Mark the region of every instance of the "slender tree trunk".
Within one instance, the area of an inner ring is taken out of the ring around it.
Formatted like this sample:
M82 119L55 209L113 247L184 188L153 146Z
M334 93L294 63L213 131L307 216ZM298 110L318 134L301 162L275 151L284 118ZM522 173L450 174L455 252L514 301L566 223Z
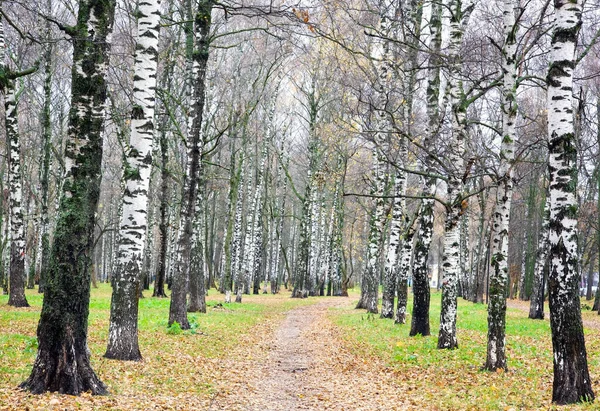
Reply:
M408 281L410 273L411 262L411 258L413 254L413 247L414 227L404 227L405 232L402 241L402 248L401 257L398 269L398 279L397 292L398 298L395 323L398 324L404 324L406 321L408 294Z
M49 221L48 201L49 183L49 173L51 165L52 126L51 121L52 79L52 55L53 51L52 42L49 41L45 48L44 55L44 65L45 73L43 90L44 92L44 102L42 114L43 140L43 147L40 170L40 215L39 252L38 250L39 284L38 291L43 294L45 280L44 276L48 268L48 264L50 256ZM46 27L48 38L50 38L50 22L48 22ZM47 6L49 12L52 8L52 1L48 0Z
M9 194L10 224L10 257L9 280L9 296L8 305L16 307L29 307L25 294L25 258L26 246L23 213L21 204L22 198L22 189L21 162L20 158L21 152L18 125L17 106L15 84L15 80L9 80L7 83L5 101L6 123L6 134L9 141Z
M413 305L410 336L420 335L425 336L430 335L429 313L430 303L430 289L428 271L428 256L433 237L434 215L434 200L426 199L434 194L436 183L435 179L427 176L422 178L422 192L424 199L421 205L419 217L419 229L415 245L413 271ZM435 1L432 5L430 24L432 53L429 57L429 62L427 92L427 113L429 119L425 133L424 147L431 147L433 139L439 128L440 67L441 59L439 55L442 39L442 4ZM422 163L425 172L430 171L433 159L428 154Z
M572 91L573 72L575 68L575 48L578 32L581 25L581 7L576 0L558 0L554 2L555 8L550 65L547 78L548 88L548 118L550 193L550 210L549 233L550 246L549 257L550 263L549 282L550 321L552 333L554 374L552 401L559 404L567 404L585 401L592 401L594 397L589 376L580 307L577 242L577 202L576 198L577 176L577 151L573 124Z
M232 271L233 263L234 220L236 215L234 207L237 203L238 184L240 184L240 179L242 171L242 163L236 173L236 159L234 147L235 139L231 138L231 142L230 149L231 153L230 174L229 190L227 202L228 217L227 217L225 234L223 242L222 266L223 265L222 283L220 286L225 294L225 303L230 303L232 290L234 271ZM235 132L235 127L233 131Z
M37 355L31 374L21 387L33 393L52 391L73 395L89 390L94 394L107 394L107 389L91 368L87 340L87 332L90 292L90 267L96 209L99 196L102 154L102 133L104 122L104 106L107 90L105 78L107 66L109 44L106 40L113 26L115 3L107 0L92 0L79 2L77 25L72 30L74 47L68 141L65 153L65 174L56 231L53 244L42 310L37 332L39 346Z
M177 321L183 330L191 328L187 318L186 303L187 287L192 243L194 211L196 206L197 188L197 182L201 166L201 129L204 110L206 69L209 55L209 33L211 22L212 0L201 0L195 13L194 20L195 39L196 43L193 55L193 96L190 103L191 111L189 132L187 145L187 161L183 187L181 214L181 227L177 242L178 254L175 266L169 314L169 326Z
M451 59L448 89L452 106L452 139L450 144L449 163L449 176L447 184L448 200L450 204L446 211L443 264L442 301L438 342L438 349L453 349L458 347L456 332L457 298L458 275L460 254L460 234L459 221L466 205L462 196L464 181L460 178L464 173L464 162L466 133L465 129L467 104L462 90L460 50L465 27L469 19L473 4L463 7L462 2L458 0L452 0L449 6L451 18L449 54Z
M533 282L532 296L530 302L529 318L534 319L544 319L544 315L545 285L544 281L545 275L548 269L549 233L550 205L550 197L546 195L544 206L541 229L539 234Z
M500 369L507 370L505 346L506 308L506 289L508 282L508 254L509 226L513 187L514 143L516 139L516 128L517 105L516 101L517 83L516 36L517 28L515 18L516 5L514 0L505 0L503 13L504 17L504 29L505 43L502 51L503 57L503 73L504 77L502 106L503 116L503 136L500 151L500 169L495 208L493 218L493 231L491 264L493 268L490 278L488 314L488 337L486 362L484 366L485 370L494 371Z
M394 298L396 293L397 273L397 263L399 250L401 243L402 220L405 212L405 201L403 197L405 185L405 176L403 172L396 172L394 184L394 192L395 196L392 208L392 215L390 225L390 233L389 242L386 253L384 269L383 286L382 303L381 318L394 318Z
M239 173L237 191L234 223L232 240L231 263L231 269L232 277L235 282L235 286L236 302L241 302L244 285L244 274L241 268L242 254L242 239L243 235L242 231L244 186L245 178L246 178L244 168L244 153L242 152L241 156Z

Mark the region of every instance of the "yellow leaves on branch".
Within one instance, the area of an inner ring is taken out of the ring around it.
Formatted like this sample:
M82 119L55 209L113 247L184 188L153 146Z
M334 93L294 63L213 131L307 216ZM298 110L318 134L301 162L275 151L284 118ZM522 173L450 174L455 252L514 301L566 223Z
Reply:
M302 9L298 9L294 8L292 9L297 18L307 25L308 29L312 32L315 33L315 29L313 25L309 23L310 17L308 10Z

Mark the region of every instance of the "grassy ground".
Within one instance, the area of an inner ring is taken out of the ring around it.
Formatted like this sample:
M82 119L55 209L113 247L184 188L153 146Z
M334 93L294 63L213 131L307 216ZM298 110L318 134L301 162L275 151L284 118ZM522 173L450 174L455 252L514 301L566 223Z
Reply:
M48 394L41 396L31 396L14 389L29 375L37 350L36 329L43 298L33 290L28 290L26 295L32 308L16 309L7 306L8 296L0 296L0 410L48 409L51 400L60 409L146 409L154 407L158 409L205 409L214 389L214 383L220 380L222 369L219 361L228 355L240 344L257 343L253 331L262 324L277 323L285 311L293 307L315 302L269 295L244 296L244 304L225 304L221 307L215 305L222 302L223 297L212 289L207 300L208 314L189 314L193 330L180 333L172 333L167 328L169 299L143 298L140 302L139 336L140 346L144 360L137 363L113 361L102 358L106 348L110 307L110 285L104 284L92 291L89 322L89 345L93 367L109 388L111 396L92 398L86 395L76 398Z
M424 399L436 409L449 410L507 410L515 409L529 410L554 408L550 405L552 382L552 354L549 322L527 319L528 312L516 309L508 309L507 328L507 353L509 370L505 373L492 373L480 370L486 359L487 313L486 306L460 300L457 327L458 331L459 349L450 351L436 349L441 297L440 293L433 293L431 299L431 337L409 337L410 324L394 325L392 320L386 320L348 308L334 309L330 314L333 321L342 328L345 341L366 358L377 357L396 373L399 384L408 384L410 393L419 398L419 404ZM583 314L585 322L593 326L585 329L590 371L596 395L600 395L600 333L593 323L599 315L588 311ZM600 409L598 403L590 405L577 405L574 409ZM572 409L567 406L559 409Z

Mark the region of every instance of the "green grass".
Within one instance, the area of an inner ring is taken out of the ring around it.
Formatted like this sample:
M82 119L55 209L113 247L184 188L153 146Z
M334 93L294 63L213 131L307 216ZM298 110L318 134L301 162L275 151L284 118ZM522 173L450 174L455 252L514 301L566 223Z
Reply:
M193 330L185 331L167 328L169 300L146 297L140 301L139 334L140 346L144 360L138 363L128 363L103 359L107 341L111 289L106 283L92 290L89 323L89 343L93 367L109 388L112 396L92 399L87 397L72 398L45 396L29 396L13 389L30 374L37 347L35 335L42 299L34 290L27 290L27 296L32 308L16 309L7 306L8 296L0 296L0 409L4 410L4 399L8 397L14 410L45 408L50 398L58 398L67 409L146 409L156 404L164 404L184 398L190 409L205 409L206 402L222 388L224 371L252 363L252 357L263 355L270 347L265 343L287 310L300 306L317 303L319 299L290 299L288 295L244 296L243 304L222 304L223 297L212 289L207 300L209 311L205 314L188 314ZM450 351L436 349L439 323L440 293L432 294L430 318L432 337L409 337L409 324L400 325L353 308L357 295L355 290L344 306L330 310L329 314L334 324L339 327L346 350L394 375L399 397L415 398L417 404L428 404L414 409L465 410L518 410L551 409L552 357L549 322L528 320L526 312L509 308L507 323L507 353L509 370L505 374L480 371L486 357L487 306L459 300L458 329L459 349ZM598 380L600 375L600 326L586 327L586 341L590 371L595 390L599 394ZM598 313L583 311L584 322L600 324ZM559 409L591 410L600 408L592 403ZM236 381L226 381L228 387Z
M409 337L410 325L410 315L405 325L395 325L392 320L385 320L350 308L334 309L329 313L332 319L343 331L343 337L352 350L367 358L374 358L395 372L399 383L405 385L409 394L431 405L431 409L452 410L456 409L489 410L518 409L551 409L552 365L552 354L549 322L527 319L527 312L508 308L506 333L508 368L507 373L492 373L480 370L486 359L487 329L487 307L482 304L475 304L459 299L457 326L459 348L455 350L438 350L437 345L441 295L434 292L431 297L430 325L432 335L427 337ZM592 381L596 382L600 373L599 348L600 335L597 329L586 329L586 337ZM577 409L599 409L594 404L572 406ZM412 298L409 302L409 313L412 306ZM594 389L600 394L597 384Z

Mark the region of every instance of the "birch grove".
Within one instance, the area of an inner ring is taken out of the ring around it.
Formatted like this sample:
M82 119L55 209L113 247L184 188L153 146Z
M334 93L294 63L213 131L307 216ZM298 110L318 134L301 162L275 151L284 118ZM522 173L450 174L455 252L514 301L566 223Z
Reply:
M138 328L148 306L170 306L161 326L169 335L212 334L197 324L218 310L232 315L254 310L255 301L274 301L281 296L304 299L289 304L330 304L356 307L343 315L392 330L440 349L472 349L483 355L474 359L503 379L521 365L510 357L518 351L510 332L511 310L527 306L529 319L543 319L549 307L554 374L552 401L560 405L594 400L593 369L590 373L583 330L588 308L597 312L600 233L600 108L598 66L600 12L590 3L561 0L430 1L346 0L336 2L192 0L82 0L71 3L25 0L0 4L0 97L4 106L5 155L0 157L0 286L17 313L40 298L28 289L38 285L43 300L37 334L37 357L23 388L31 392L107 393L107 387L92 368L87 339L91 289L110 290L111 298L105 358L140 361L144 347ZM482 310L488 321L479 347L464 347L458 340L472 313ZM381 337L382 350L406 352Z

